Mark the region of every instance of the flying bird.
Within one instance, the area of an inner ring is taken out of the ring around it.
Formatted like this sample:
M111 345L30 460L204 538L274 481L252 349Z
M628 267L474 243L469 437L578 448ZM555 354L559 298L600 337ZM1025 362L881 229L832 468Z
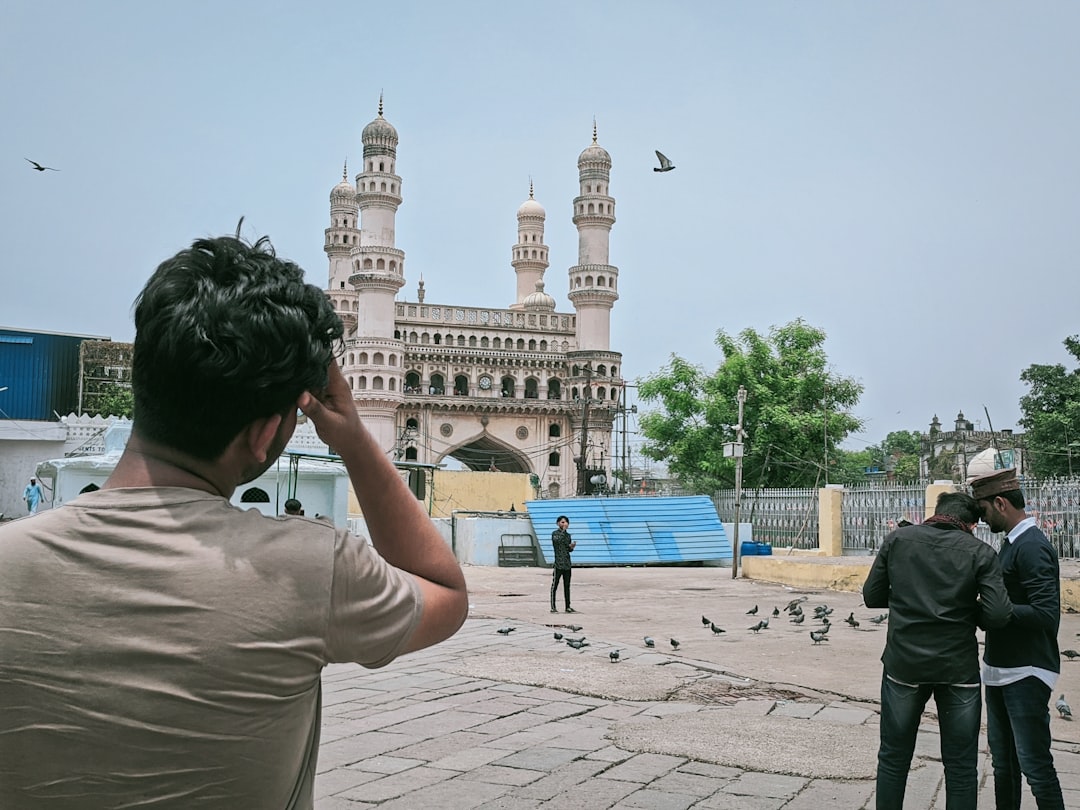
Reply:
M645 636L643 639L645 646L649 648L655 648L655 640L648 636Z
M40 172L43 172L47 170L55 171L59 171L61 170L52 167L44 166L32 160L23 158L32 164L32 168Z
M498 629L497 632L502 635L507 636L517 628L514 627L507 626Z
M660 167L654 167L654 172L667 172L676 168L667 157L657 150L654 150L657 157L660 163Z
M710 622L710 628L714 635L717 635L726 632L725 630L721 628Z
M785 608L786 611L791 612L796 608L803 602L807 601L808 597L803 596L795 599L789 602Z
M1072 720L1072 716L1071 709L1065 700L1063 694L1061 694L1055 704L1055 707L1058 711L1060 716L1064 719Z
M672 648L677 650L680 644L680 642L674 638L670 638L670 643L672 647Z
M758 605L755 605L754 607L746 612L746 615L756 615L758 612Z
M619 649L609 652L609 658L611 662L615 663L619 661L621 650L617 650Z

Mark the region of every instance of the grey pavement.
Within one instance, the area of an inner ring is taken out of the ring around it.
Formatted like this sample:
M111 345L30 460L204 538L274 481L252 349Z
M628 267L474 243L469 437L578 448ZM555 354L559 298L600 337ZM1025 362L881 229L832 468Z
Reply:
M471 604L469 621L451 640L373 671L349 665L329 666L324 674L323 727L316 791L318 810L346 808L617 808L718 808L756 810L873 807L878 720L876 695L885 630L850 629L841 621L853 610L860 621L878 612L861 608L858 594L806 592L730 578L729 569L575 569L575 615L547 612L548 571L541 569L466 568ZM945 808L935 717L931 703L921 732L907 791L906 808ZM817 646L782 613L756 635L745 612L757 603L761 617L799 596L835 607L830 641ZM1080 737L1072 724L1054 718L1055 758L1068 807L1080 807ZM994 805L985 736L981 741L980 806ZM1080 688L1080 665L1065 665L1060 689ZM1062 647L1079 628L1079 618L1063 615ZM587 638L579 652L554 639L554 633ZM715 636L700 624L702 612L728 632ZM649 650L641 640L647 632L657 645ZM620 660L613 664L608 653L619 648ZM1035 808L1026 794L1022 808ZM505 637L495 630L514 626Z

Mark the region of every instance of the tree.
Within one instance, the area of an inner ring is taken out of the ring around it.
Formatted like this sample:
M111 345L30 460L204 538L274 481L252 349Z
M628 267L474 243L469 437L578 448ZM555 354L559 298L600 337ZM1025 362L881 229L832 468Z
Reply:
M911 483L917 481L920 476L920 457L922 442L921 434L917 431L895 431L889 433L882 444L881 451L885 459L885 468L890 471L893 480L903 483Z
M796 487L821 485L832 479L826 474L826 460L831 468L837 459L837 445L861 426L861 420L847 412L857 403L863 389L858 381L830 373L823 347L826 333L798 319L762 335L750 327L734 337L719 329L715 339L725 358L713 375L673 354L670 365L639 382L639 396L645 403L656 403L660 408L645 414L639 422L646 441L641 451L648 457L667 462L670 471L686 487L703 493L734 486L734 460L723 456L723 444L734 441L738 410L736 395L740 384L748 389L745 411L744 485L748 487Z
M1067 371L1063 364L1047 365L1033 364L1021 373L1020 378L1029 388L1029 392L1020 398L1020 407L1023 415L1019 423L1026 429L1027 461L1029 470L1037 477L1065 476L1080 468L1080 374L1080 370ZM1064 345L1071 356L1080 362L1080 335L1064 339ZM1075 464L1073 458L1074 451L1078 455Z
M98 413L103 416L132 417L134 408L133 392L129 386L113 385L100 394L97 399Z

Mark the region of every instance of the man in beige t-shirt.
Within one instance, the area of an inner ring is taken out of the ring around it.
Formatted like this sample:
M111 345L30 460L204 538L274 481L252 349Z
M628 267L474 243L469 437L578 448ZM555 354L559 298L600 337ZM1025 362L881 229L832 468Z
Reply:
M312 808L320 725L321 669L330 662L355 662L372 668L451 636L466 618L467 596L461 570L422 508L361 423L332 351L343 329L321 289L304 283L299 268L237 238L204 239L159 266L137 301L133 384L136 405L133 435L107 485L56 510L0 527L0 806L22 810L82 808ZM320 520L270 517L233 507L228 500L236 486L256 477L277 458L294 430L298 406L347 466L371 534L371 544Z

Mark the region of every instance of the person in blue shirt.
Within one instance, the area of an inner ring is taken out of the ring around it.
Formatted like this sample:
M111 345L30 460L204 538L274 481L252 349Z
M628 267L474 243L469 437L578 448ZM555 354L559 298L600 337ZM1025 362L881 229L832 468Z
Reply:
M29 514L35 514L38 510L40 504L43 499L43 493L40 486L34 478L30 478L29 483L24 490L23 498L26 503Z

